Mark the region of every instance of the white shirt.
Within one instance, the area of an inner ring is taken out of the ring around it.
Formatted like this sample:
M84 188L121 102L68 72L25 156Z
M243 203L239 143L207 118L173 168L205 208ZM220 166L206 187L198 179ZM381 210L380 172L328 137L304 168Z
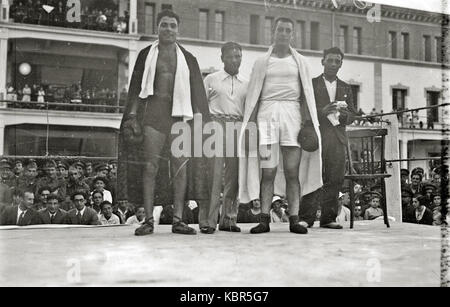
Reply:
M16 222L16 226L18 223L21 215L23 212L24 216L22 217L24 217L27 211L27 210L22 211L20 208L20 206L18 206L18 213Z
M138 220L136 216L137 215L132 215L134 216L129 217L126 222L127 225L142 225L145 220L145 218L141 221Z
M246 96L248 84L248 81L239 74L234 76L229 75L225 70L222 70L208 75L204 80L204 84L209 104L210 113L213 115L222 115L243 116L244 108L244 104Z
M339 214L336 218L336 222L340 224L344 223L342 222L350 221L350 217L351 213L349 209L347 207L343 206Z
M113 203L112 195L110 191L106 190L103 190L103 200L106 201L110 201L108 202ZM91 192L91 196L93 193L94 192Z
M326 87L330 100L330 102L334 102L336 100L337 84L337 80L336 78L333 82L329 82L323 75L323 77Z
M101 223L101 225L120 225L120 221L119 217L114 214L107 220L103 214L101 214L99 218L99 220Z
M279 101L299 101L301 95L300 80L298 67L294 57L291 55L284 58L270 57L261 94L261 101L268 101L272 100Z

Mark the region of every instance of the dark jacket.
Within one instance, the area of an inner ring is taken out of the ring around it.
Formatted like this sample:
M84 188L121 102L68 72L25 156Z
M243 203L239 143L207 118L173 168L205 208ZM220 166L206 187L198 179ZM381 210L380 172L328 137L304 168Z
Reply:
M13 206L5 208L2 214L1 218L0 225L8 225L27 226L32 225L39 224L39 218L38 214L35 210L31 209L27 210L21 223L17 225L18 213L18 206L16 205L17 206Z
M67 215L66 220L66 224L80 225L100 225L100 224L97 213L95 210L88 207L86 207L83 215L82 216L81 224L79 223L78 222L77 213L77 209L73 209L68 212Z
M145 103L149 103L151 97L143 101L139 97L146 60L151 47L150 45L139 53L136 62L129 87L128 100L122 121L119 137L117 186L117 200L127 200L134 204L143 204L143 193L142 188L144 152L142 145L136 145L130 146L126 141L124 135L124 123L128 120L131 106L139 99L138 117L138 121L142 122L142 117L144 114ZM210 159L203 157L194 157L189 159L187 166L187 187L186 200L209 200L210 196L211 170L212 165ZM197 60L193 55L180 46L180 48L184 55L190 72L191 98L193 113L202 113L203 124L210 121L209 108L203 81ZM155 197L155 204L168 204L173 203L172 194L172 188L169 183L171 182L167 162L170 156L170 150L165 149L161 155L159 170L156 180ZM193 133L193 121L190 121L191 127L191 132ZM191 141L195 140L192 134ZM192 143L191 150L195 149Z
M432 225L433 223L433 215L432 211L427 208L426 208L422 218L420 221L417 221L416 216L416 212L415 210L411 210L409 213L409 215L408 222L413 223L425 225Z
M335 101L344 101L347 103L350 116L347 116L343 114L340 115L340 125L334 126L331 124L326 115L323 115L321 111L324 107L330 103L330 98L322 75L321 75L313 79L313 85L320 128L321 134L328 135L332 131L342 144L346 145L347 143L346 125L350 124L354 121L354 117L357 113L354 104L351 86L338 78L337 81L336 97Z
M67 212L61 209L59 209L56 213L53 223L51 221L50 214L48 210L46 208L45 210L38 212L39 216L39 223L42 224L66 224Z

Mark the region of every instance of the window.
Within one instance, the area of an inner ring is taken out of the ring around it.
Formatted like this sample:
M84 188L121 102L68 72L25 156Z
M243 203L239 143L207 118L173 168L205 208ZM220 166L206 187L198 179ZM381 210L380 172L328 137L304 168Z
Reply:
M393 58L397 58L397 33L395 32L389 32L389 36L390 52L390 57Z
M361 37L362 29L360 28L354 28L353 31L353 53L358 54L362 54L361 45Z
M319 50L320 48L320 23L318 22L311 22L311 40L310 45L312 50Z
M201 9L199 13L199 38L205 40L209 39L208 30L208 19L209 11L207 10L203 10Z
M339 46L341 50L345 53L349 52L348 51L348 36L347 38L348 32L348 27L346 26L340 26L339 31Z
M225 34L224 36L225 31L224 22L224 12L216 12L215 15L215 39L219 41L221 41L225 40Z
M272 43L272 38L274 17L267 17L265 18L264 33L264 44L267 45L271 45Z
M148 34L154 34L155 32L155 4L153 3L145 3L145 33Z
M403 55L403 59L409 59L410 57L410 51L409 47L410 43L409 33L403 33L401 34L402 38L402 42L401 40Z
M435 106L439 105L440 92L438 91L427 91L427 106ZM428 114L431 116L432 122L439 122L439 109L437 108L432 108L434 109L430 109Z
M305 22L303 21L297 21L296 41L296 46L301 49L304 49L305 47L305 32L306 34L305 27Z
M437 37L435 38L436 44L436 60L438 63L442 63L443 59L443 56L442 51L443 53L442 46L442 39L441 37Z
M172 4L162 4L161 7L162 10L173 10Z
M423 37L424 55L424 61L430 62L432 61L431 52L431 37L429 36L425 36Z
M392 108L394 111L398 111L403 110L405 109L406 101L407 90L405 89L393 89L392 95L393 99Z
M251 15L250 20L250 44L258 44L259 42L258 38L259 34L259 25L260 27L259 20L259 16L257 15Z
M360 87L361 86L352 84L350 85L351 87L353 99L353 104L356 110L358 111L360 107L359 101L358 97L359 98Z

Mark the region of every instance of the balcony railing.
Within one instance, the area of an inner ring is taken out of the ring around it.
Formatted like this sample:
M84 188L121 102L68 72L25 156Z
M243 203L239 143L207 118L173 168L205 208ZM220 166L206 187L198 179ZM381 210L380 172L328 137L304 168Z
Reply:
M124 109L123 104L126 101L120 101L120 105L113 105L117 104L117 100L107 99L84 99L80 102L34 102L32 101L28 102L13 100L0 100L0 106L5 106L8 108L23 109L46 110L67 111L90 112L113 113L123 113Z

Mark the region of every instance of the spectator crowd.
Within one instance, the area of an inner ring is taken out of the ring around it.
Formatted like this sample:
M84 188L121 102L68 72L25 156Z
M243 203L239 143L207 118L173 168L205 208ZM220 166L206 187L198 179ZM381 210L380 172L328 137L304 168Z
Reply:
M80 21L78 22L67 19L67 13L70 8L67 0L13 0L10 9L10 17L14 22L21 23L79 28L89 30L106 31L120 33L128 33L129 14L126 10L123 15L119 15L118 6L113 0L105 1L92 1L88 4L82 3L80 14Z
M79 83L68 86L47 85L35 84L30 86L26 83L22 89L15 89L12 84L7 84L7 95L6 100L16 108L45 108L45 102L54 103L62 103L71 105L70 110L101 112L117 112L117 108L109 108L106 106L117 106L119 99L119 105L123 106L127 97L127 92L124 88L118 97L116 90L108 88L99 88L95 87L85 88ZM49 109L54 109L61 110L66 108L60 105L49 105ZM91 105L91 107L84 107L81 105Z
M64 224L101 225L142 224L145 218L145 209L139 205L131 204L124 200L118 200L115 196L117 188L117 161L99 162L82 161L44 160L39 162L33 159L27 161L5 159L0 160L0 225ZM403 217L403 222L430 225L440 225L442 221L441 216L441 167L435 168L429 180L424 180L425 172L421 167L412 170L402 169L401 193ZM354 189L354 220L373 220L384 217L381 205L383 198L381 185L375 181L370 184L355 184ZM261 205L259 199L247 204L240 204L237 219L237 223L259 223L261 215ZM345 185L339 193L337 223L350 222L350 194L349 185ZM274 196L270 213L271 223L288 222L287 200L279 196ZM155 223L164 224L172 224L173 204L165 204L154 208ZM186 202L183 219L186 223L193 224L198 223L198 204L194 201ZM320 220L320 207L315 217Z

